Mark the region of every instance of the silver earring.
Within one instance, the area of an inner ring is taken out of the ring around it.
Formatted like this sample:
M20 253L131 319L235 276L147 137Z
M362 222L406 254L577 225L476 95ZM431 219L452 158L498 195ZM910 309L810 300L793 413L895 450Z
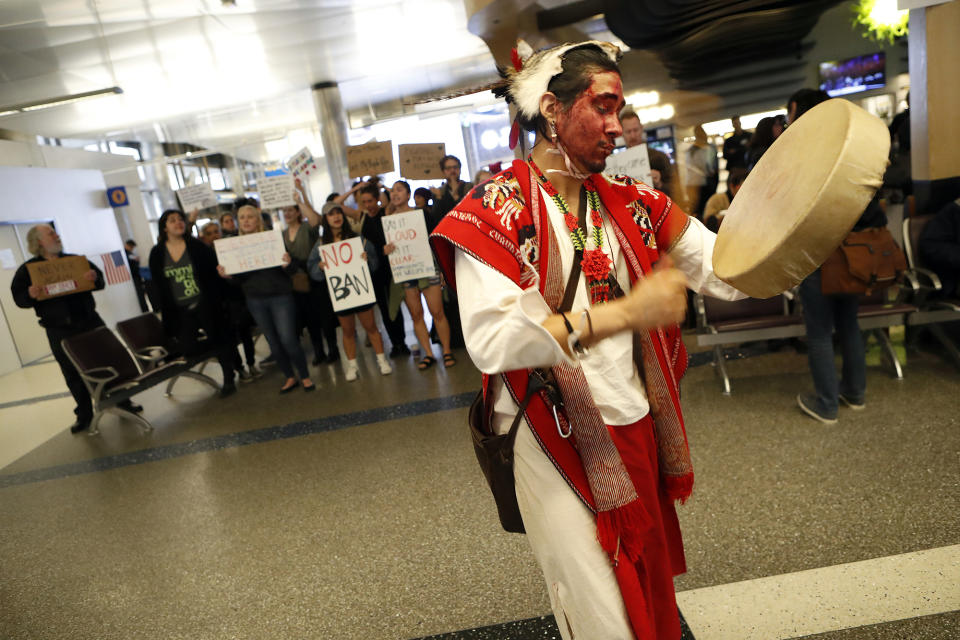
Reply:
M552 121L548 121L549 126L550 130L550 136L552 140L556 140L557 136L557 132L555 123Z

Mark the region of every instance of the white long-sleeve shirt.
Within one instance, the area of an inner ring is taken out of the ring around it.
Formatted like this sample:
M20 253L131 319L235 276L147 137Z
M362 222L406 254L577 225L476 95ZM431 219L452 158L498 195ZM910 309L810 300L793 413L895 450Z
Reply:
M510 279L458 249L455 257L460 315L467 349L476 366L485 373L492 374L533 367L549 367L569 358L560 345L541 324L553 314L535 286L523 290ZM633 340L631 331L623 331L597 343L578 359L594 399L606 424L623 425L636 422L650 411L642 381L633 362ZM732 301L746 296L720 280L712 272L712 253L716 236L692 217L690 223L669 253L676 267L685 274L690 288L707 295ZM574 256L574 250L561 212L550 197L543 198L558 242L563 283L568 279ZM601 211L605 235L603 249L613 260L615 277L625 292L630 290L629 270L606 211ZM509 394L502 392L502 381L495 375L490 388L494 395L494 427L498 432L513 419L518 407ZM581 310L589 308L589 295L582 272L569 318L579 318Z

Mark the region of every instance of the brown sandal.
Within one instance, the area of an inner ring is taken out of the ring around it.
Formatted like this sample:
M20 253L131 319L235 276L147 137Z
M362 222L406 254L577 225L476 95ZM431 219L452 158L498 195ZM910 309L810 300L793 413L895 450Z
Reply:
M458 363L456 359L452 353L446 353L442 355L445 368L449 368L454 366Z

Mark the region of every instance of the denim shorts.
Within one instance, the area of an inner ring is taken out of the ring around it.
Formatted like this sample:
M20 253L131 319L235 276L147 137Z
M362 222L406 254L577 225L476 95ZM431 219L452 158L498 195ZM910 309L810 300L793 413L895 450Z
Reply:
M406 281L401 283L404 289L417 289L422 290L428 288L429 286L440 285L442 281L440 275L436 275L432 277L426 277L415 280Z

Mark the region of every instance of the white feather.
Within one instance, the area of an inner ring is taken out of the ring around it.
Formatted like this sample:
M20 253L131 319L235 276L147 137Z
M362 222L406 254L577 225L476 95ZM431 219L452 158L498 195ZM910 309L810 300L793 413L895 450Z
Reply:
M523 117L528 120L533 119L540 114L540 98L547 92L547 88L552 78L562 72L562 58L569 50L589 45L596 45L616 63L620 54L619 48L610 43L598 41L588 41L576 43L568 43L534 53L529 44L522 40L518 40L517 51L523 63L522 69L510 77L510 93L516 106Z
M518 39L517 44L517 50L519 57L521 61L525 61L531 57L534 52L532 48L526 41L522 39Z

